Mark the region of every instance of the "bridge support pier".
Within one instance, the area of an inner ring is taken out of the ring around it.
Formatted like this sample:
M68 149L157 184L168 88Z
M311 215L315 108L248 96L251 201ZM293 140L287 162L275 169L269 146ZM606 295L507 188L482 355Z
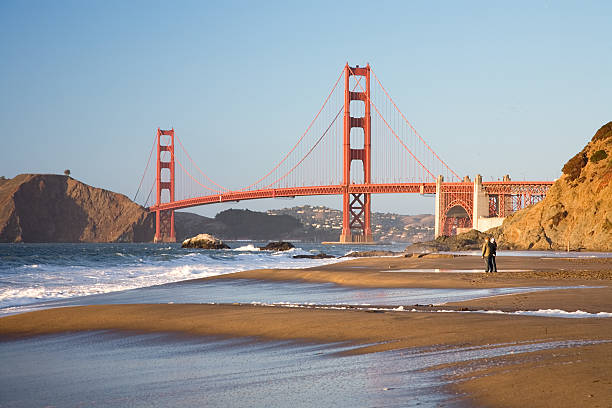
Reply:
M440 236L442 231L441 226L442 219L441 215L442 205L442 196L441 189L442 183L444 179L442 175L439 175L436 181L435 205L434 216L434 237L436 238Z
M351 162L356 161L361 161L363 165L363 184L371 184L371 133L370 68L369 63L365 68L355 67L349 67L348 62L345 67L345 92L343 138L343 184L345 191L343 195L343 227L339 242L373 242L371 227L371 193L349 193L349 185L353 184L351 177ZM350 91L350 76L359 76L365 78L365 86L358 88L366 91L358 92ZM361 101L364 105L364 117L352 117L350 109L351 101ZM358 147L357 140L359 131L355 132L351 139L351 129L361 129L363 133L363 147Z
M371 213L370 204L371 194L361 194L345 193L343 196L343 229L340 238L340 242L362 242L369 243L373 242L370 217ZM354 234L351 232L354 230L359 230L363 233Z
M174 144L174 129L168 130L162 130L158 127L157 132L157 161L156 184L156 206L160 205L165 197L164 191L168 191L168 202L175 202L175 167ZM156 230L154 238L154 242L176 242L176 238L174 226L174 210L155 210ZM169 137L162 140L162 136L167 136ZM168 155L163 153L168 151ZM168 172L163 170L168 168Z

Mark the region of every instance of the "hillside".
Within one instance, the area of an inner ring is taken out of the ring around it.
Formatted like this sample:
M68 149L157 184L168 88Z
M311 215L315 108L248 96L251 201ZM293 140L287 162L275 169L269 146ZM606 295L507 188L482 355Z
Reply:
M87 185L67 176L61 175L21 174L12 179L0 179L0 242L133 242L150 241L154 232L154 218L141 207L123 195Z
M434 232L434 218L433 214L409 215L403 215L392 213L385 213L373 212L371 221L374 240L384 242L416 242L433 238ZM338 241L342 228L342 212L328 207L304 205L296 207L286 208L278 210L269 210L267 214L278 215L289 215L298 219L304 227L310 229L310 233L320 241Z
M491 232L496 235L503 246L515 249L554 250L579 250L612 251L612 121L598 130L589 143L563 166L563 174L550 189L545 199L535 205L518 212L507 218L501 226Z
M310 240L311 236L308 230L304 229L300 221L293 217L286 215L271 215L266 213L247 210L229 209L219 213L213 218L206 217L186 212L175 212L175 225L177 241L202 233L208 233L224 240L258 240L262 241L269 240Z

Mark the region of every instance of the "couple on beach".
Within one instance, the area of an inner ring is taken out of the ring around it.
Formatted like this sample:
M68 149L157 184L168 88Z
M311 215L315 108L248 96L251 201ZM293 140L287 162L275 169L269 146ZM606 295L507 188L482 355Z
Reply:
M497 244L493 237L487 237L482 247L482 256L485 261L486 268L485 273L492 272L497 272L496 259L496 254Z

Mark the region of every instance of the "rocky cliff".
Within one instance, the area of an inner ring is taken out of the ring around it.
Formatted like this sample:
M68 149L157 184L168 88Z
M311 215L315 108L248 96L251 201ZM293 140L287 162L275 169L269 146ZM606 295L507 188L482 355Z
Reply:
M0 179L0 242L134 242L151 241L154 234L154 217L124 195L87 185L67 176L57 175L21 174L12 179Z
M612 121L598 129L590 142L563 167L563 174L550 189L545 199L535 205L518 212L507 218L501 226L491 232L497 237L502 246L515 249L554 250L579 250L612 251Z

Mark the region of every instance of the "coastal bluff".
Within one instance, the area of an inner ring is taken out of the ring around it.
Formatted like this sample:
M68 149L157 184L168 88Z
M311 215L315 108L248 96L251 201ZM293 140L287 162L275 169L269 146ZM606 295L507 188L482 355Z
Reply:
M505 219L501 226L488 232L497 237L502 246L511 249L612 251L612 121L601 127L586 146L563 166L562 175L554 184L541 202L517 212Z
M147 242L152 240L155 228L153 215L124 195L87 185L68 176L45 174L20 174L13 178L0 180L0 242Z

